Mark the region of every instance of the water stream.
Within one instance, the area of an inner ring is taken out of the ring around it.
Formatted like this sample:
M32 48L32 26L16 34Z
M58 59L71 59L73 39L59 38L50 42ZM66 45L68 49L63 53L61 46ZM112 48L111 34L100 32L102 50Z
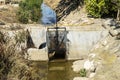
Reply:
M40 73L40 79L43 80L73 80L74 76L75 77L80 75L74 72L73 71L71 65L72 67L72 62L74 61L55 61L53 62L31 62L32 68L33 66L35 70L36 68L39 75Z
M48 6L44 3L43 2L41 6L42 12L42 16L41 20L42 24L47 25L51 25L56 23L56 15L55 11Z

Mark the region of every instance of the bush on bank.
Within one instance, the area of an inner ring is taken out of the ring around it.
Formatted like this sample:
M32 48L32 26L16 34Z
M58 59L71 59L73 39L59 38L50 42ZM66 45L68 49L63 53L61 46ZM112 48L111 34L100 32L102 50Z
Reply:
M120 8L120 0L85 0L86 8L87 11L90 16L91 14L91 16L96 18L107 17L112 17L116 18L118 14L117 13Z
M37 22L39 21L41 16L42 16L41 11L41 7L40 7L43 1L44 0L25 0L19 3L19 9L17 14L18 18L18 19L21 23L25 23L25 24L30 22L28 21Z

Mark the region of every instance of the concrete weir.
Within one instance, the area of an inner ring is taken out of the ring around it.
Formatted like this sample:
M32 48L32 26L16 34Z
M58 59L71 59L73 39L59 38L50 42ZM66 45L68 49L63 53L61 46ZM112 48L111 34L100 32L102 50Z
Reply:
M84 30L79 28L71 27L73 28L67 27L66 26L67 33L68 31L67 36L66 48L67 47L66 51L67 49L66 54L66 60L70 60L81 59L86 58L89 52L96 43L100 41L100 40L104 38L108 35L108 31L106 30ZM47 46L46 46L42 44L46 44L46 34L47 28L45 27L29 27L28 30L30 34L30 35L35 47L37 48L35 52L35 48L33 51L33 48L28 49L28 54L29 58L27 59L34 60L40 60L44 61L42 60L46 61L46 60L48 61L49 60L48 55L48 53Z

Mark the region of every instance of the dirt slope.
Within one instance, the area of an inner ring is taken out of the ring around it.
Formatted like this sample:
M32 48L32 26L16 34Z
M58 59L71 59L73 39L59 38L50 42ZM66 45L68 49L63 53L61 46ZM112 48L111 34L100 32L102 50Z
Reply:
M18 8L16 7L14 7L10 5L0 5L0 21L7 23L17 23L18 22L16 16L16 12Z

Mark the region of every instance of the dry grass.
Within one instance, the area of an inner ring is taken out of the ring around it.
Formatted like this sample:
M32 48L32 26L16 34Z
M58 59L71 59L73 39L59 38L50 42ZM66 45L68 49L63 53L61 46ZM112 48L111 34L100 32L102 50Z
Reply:
M6 6L5 4L5 6L6 8L0 9L0 20L4 21L6 23L17 23L18 21L16 17L16 14L17 8L13 7L14 6L7 5L7 8Z
M10 38L5 34L1 32L0 33L0 80L41 80L41 78L40 74L38 74L34 68L29 66L29 64L30 62L24 59L24 51L19 51L17 50L18 46L18 44L14 42L12 42Z

